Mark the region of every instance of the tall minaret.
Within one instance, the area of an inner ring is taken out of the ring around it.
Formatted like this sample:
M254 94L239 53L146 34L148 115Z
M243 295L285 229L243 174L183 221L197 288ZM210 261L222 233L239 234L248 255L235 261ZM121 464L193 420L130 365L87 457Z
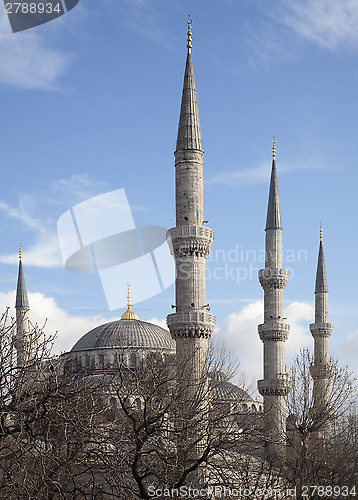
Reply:
M283 291L288 279L288 269L282 269L282 229L276 168L276 141L273 139L271 180L270 187L266 225L265 250L265 269L259 270L258 277L261 285L264 290L264 323L258 326L259 336L263 343L264 373L264 379L258 381L258 390L264 398L264 410L266 415L265 428L269 451L273 454L281 452L286 439L286 414L285 397L289 391L289 385L285 371L285 355L284 346L289 334L289 326L284 322L283 313Z
M17 365L19 367L24 366L27 361L29 353L29 335L30 331L29 320L29 315L28 313L30 309L22 264L22 258L21 245L19 251L19 267L17 285L17 289L15 306L16 312L16 337Z
M176 226L167 232L167 239L176 263L176 296L175 313L167 316L167 323L172 336L176 343L178 367L181 372L178 378L182 380L190 391L190 398L193 402L199 397L198 390L202 390L207 383L207 352L208 342L215 325L215 316L207 312L209 308L206 299L206 261L213 239L213 231L204 225L203 202L203 153L197 100L191 53L192 44L191 23L190 17L188 21L187 55L183 89L175 158L176 214Z
M311 368L311 374L314 382L313 395L313 417L319 429L317 435L323 439L328 437L330 427L329 424L329 389L331 373L331 366L329 360L329 338L333 330L333 325L328 322L328 288L326 274L323 246L322 229L322 224L320 227L320 239L315 287L315 323L310 325L310 330L314 339L314 364Z

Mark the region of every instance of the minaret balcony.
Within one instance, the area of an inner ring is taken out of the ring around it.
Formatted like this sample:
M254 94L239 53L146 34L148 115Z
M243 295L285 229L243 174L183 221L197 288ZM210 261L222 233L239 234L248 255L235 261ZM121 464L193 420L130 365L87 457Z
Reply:
M259 393L263 396L285 396L289 393L291 386L287 374L278 374L276 378L259 380L258 381L257 385Z
M314 380L319 379L329 379L332 377L333 373L333 368L331 364L327 363L322 363L324 364L319 364L311 365L310 369L310 373L312 377Z
M330 337L334 327L334 325L330 323L312 323L314 324L310 324L309 328L311 332L313 337L319 337L328 338Z
M169 229L166 234L168 244L171 252L174 258L191 256L207 258L210 252L211 245L214 238L214 233L212 229L202 226L192 226L187 225L183 226L179 226Z
M210 338L216 323L216 319L214 315L206 312L197 312L194 311L190 312L179 312L167 315L167 324L173 338Z
M258 278L261 285L264 290L269 289L282 289L286 286L288 279L289 275L289 271L287 269L277 268L267 268L259 270L258 274Z
M288 338L290 327L288 324L281 322L275 321L271 321L266 323L258 325L258 331L260 338L263 342L266 341L286 341Z

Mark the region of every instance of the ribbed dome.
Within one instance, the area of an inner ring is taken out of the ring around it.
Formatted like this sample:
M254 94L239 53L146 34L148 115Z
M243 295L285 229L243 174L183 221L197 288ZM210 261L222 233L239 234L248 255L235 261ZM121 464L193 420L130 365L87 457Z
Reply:
M214 370L209 373L209 381L211 394L214 401L221 402L232 401L230 402L250 401L254 400L244 390L233 384L227 381L227 379L224 374L218 370Z
M118 320L98 326L83 336L72 348L71 352L75 351L116 347L132 347L161 349L170 350L175 352L175 343L168 331L156 325L138 320Z

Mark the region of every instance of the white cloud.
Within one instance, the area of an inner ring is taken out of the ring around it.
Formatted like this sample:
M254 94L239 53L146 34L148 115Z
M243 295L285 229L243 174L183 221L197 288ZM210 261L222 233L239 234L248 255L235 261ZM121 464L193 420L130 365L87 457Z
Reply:
M22 253L23 258L26 263L26 266L32 266L42 268L55 268L62 267L63 265L58 242L57 234L53 233L47 233L42 235L36 243L25 250ZM0 263L5 264L11 264L16 265L18 262L18 253L14 253L10 254L0 255Z
M263 301L256 301L242 307L240 311L230 314L216 330L214 333L217 339L222 339L232 352L236 354L240 360L242 367L247 375L249 384L256 385L256 381L262 377L262 344L257 331L257 325L263 323ZM290 326L290 333L288 341L286 343L286 361L288 365L301 348L305 347L312 346L312 337L308 330L308 324L312 322L313 314L313 308L310 304L298 302L293 302L284 309L284 313L287 318L287 322Z
M276 20L283 23L296 32L299 36L312 41L321 47L332 50L339 46L358 47L358 4L356 0L301 0L298 2L294 0L283 0L282 5L283 9L280 16L275 16Z
M358 330L349 334L343 341L335 350L335 354L336 354L341 366L344 365L343 359L348 366L348 370L353 372L356 378L358 379L358 369L357 365L358 347Z
M270 67L279 60L290 62L294 61L304 46L303 42L308 42L323 49L333 51L339 48L358 48L358 4L356 0L273 0L269 2L262 0L257 0L257 7L260 12L260 16L249 19L247 25L247 44L253 48L253 54L249 50L247 57L249 61L254 67L259 64L265 67Z
M52 268L62 266L62 261L59 249L57 234L52 220L48 220L45 218L41 219L34 214L39 211L38 200L28 196L22 196L19 201L19 206L12 206L3 201L0 201L0 210L9 221L13 221L21 227L20 232L29 231L35 234L36 242L23 250L23 255L28 266L32 266L46 268ZM0 263L7 264L17 264L18 260L17 248L14 253L0 255ZM47 214L48 209L41 212Z
M30 320L32 324L37 324L41 327L46 323L44 330L47 336L51 336L58 332L54 344L53 354L57 354L61 351L66 351L70 350L77 340L90 330L100 324L108 322L108 319L104 318L100 315L88 317L80 316L72 316L58 306L53 298L47 297L41 293L29 293L30 313ZM10 305L10 315L15 318L15 311L13 306L15 302L15 291L5 293L0 293L0 314L6 310Z
M161 319L154 318L146 320L145 320L146 322L154 324L159 326L168 331L168 328L166 323L166 319Z
M21 223L25 227L33 229L41 229L42 225L40 221L33 216L30 212L28 207L24 206L23 200L20 198L19 207L11 206L4 201L0 201L0 210L9 218L17 221Z
M0 83L24 89L58 90L56 81L64 73L68 66L69 62L69 57L65 53L51 47L46 36L43 32L39 33L33 30L13 34L5 10L1 10L0 15Z

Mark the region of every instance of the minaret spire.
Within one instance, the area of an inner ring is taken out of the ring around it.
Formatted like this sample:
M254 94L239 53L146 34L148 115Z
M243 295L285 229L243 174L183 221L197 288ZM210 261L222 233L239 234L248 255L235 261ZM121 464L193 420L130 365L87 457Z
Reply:
M323 233L322 224L320 224L320 239L318 259L316 278L315 289L315 293L324 292L328 292L328 287L326 273L324 254L323 247Z
M273 229L282 229L282 224L281 219L279 199L278 186L276 166L276 141L273 137L272 156L272 161L271 180L270 185L268 207L266 223L266 230Z
M288 279L288 270L282 268L282 228L279 199L276 166L276 142L273 138L271 178L266 222L265 253L265 269L260 270L258 275L260 283L264 290L264 323L258 326L259 336L263 343L264 353L264 379L258 381L258 388L260 393L264 398L264 407L266 415L265 429L270 453L274 455L282 452L286 438L286 422L285 397L288 393L289 387L285 370L285 357L284 344L288 337L290 327L283 320L283 291Z
M175 155L176 215L176 226L168 231L167 239L176 263L176 313L168 315L167 322L170 332L176 343L178 370L178 381L185 384L184 393L187 401L186 408L194 408L197 403L202 404L204 391L207 391L207 356L208 342L215 325L215 316L207 312L206 287L206 262L213 239L213 231L204 225L203 190L203 155L199 116L193 68L191 53L192 44L191 29L192 20L188 19L188 33L187 54L176 148Z
M333 325L328 322L328 288L323 247L323 236L322 225L320 225L320 237L316 277L315 288L315 323L310 325L310 330L314 339L314 364L311 368L311 374L314 380L313 399L313 415L320 428L316 436L322 440L328 439L330 430L329 419L329 389L331 374L331 366L329 360L329 338L333 330Z
M191 55L192 43L191 27L192 21L189 17L188 22L188 40L187 47L188 51L187 55L183 86L181 107L178 131L177 139L176 152L189 149L202 151L202 142L198 107L195 83L192 59Z
M29 336L30 332L29 321L29 315L28 313L30 309L22 263L22 250L20 245L19 250L19 265L16 298L15 306L16 312L16 339L17 361L18 366L23 366L27 361L29 353Z

